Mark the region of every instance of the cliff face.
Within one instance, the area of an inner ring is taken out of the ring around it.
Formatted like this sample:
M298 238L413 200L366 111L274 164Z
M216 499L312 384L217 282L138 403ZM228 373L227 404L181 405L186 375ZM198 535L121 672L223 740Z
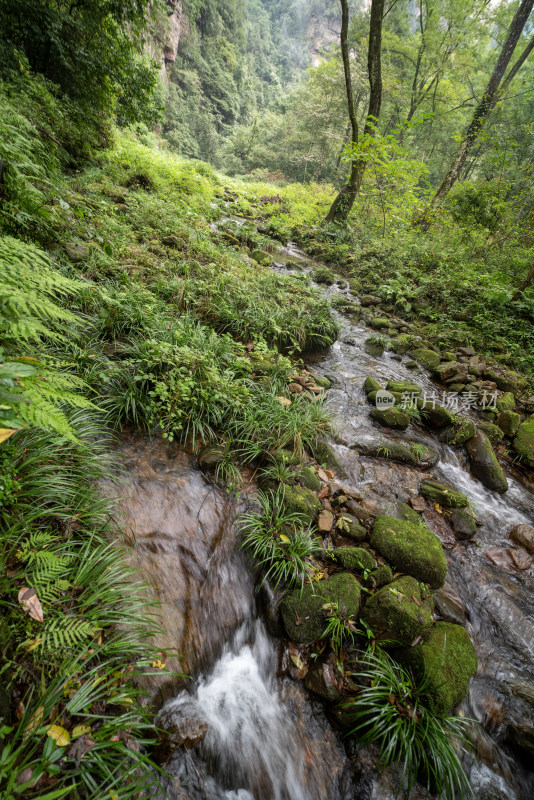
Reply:
M175 62L178 50L182 29L183 5L182 0L166 0L166 5L168 10L167 27L167 33L163 42L163 59L164 65Z

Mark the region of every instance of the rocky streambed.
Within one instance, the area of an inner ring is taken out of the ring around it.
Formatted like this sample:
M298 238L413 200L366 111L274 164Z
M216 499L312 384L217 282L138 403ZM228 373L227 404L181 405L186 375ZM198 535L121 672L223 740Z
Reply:
M422 418L401 408L401 397L410 394L416 410L450 379L439 373L440 364L456 364L457 392L464 391L472 354L455 353L446 358L424 347L384 349L380 341L368 341L375 314L363 312L345 280L326 285L324 290L338 309L341 334L333 348L310 357L287 391L287 403L298 392L320 397L321 384L330 386L326 400L336 420L336 437L309 461L307 478L295 474L295 485L287 487L287 502L316 522L328 555L321 563L320 597L310 589L280 597L265 586L256 594L250 569L235 546L234 519L251 501L251 475L239 500L226 493L193 457L166 443L127 436L120 447L127 474L120 502L133 535L131 560L148 579L163 611L159 644L163 655L180 652L168 665L191 676L146 684L153 698L163 707L157 723L168 731L159 755L172 775L160 797L172 800L227 798L234 800L336 800L394 798L397 789L394 773L378 773L373 748L358 752L355 740L346 737L339 701L350 689L349 677L341 674L329 649L309 643L320 640L324 627L323 597L362 617L384 642L393 639L414 671L437 664L431 695L436 711L445 713L460 703L456 712L479 720L476 759L467 767L475 796L484 800L534 797L534 777L529 768L534 750L534 637L532 552L534 548L534 503L526 472L500 463L488 443L497 415L514 409L502 407L484 419L473 406L456 415L440 403ZM290 244L275 256L274 269L319 276L322 268ZM382 390L393 394L395 404L386 408L374 404ZM511 419L510 442L525 422L523 416ZM411 335L398 324L391 339ZM495 386L501 406L506 393Z

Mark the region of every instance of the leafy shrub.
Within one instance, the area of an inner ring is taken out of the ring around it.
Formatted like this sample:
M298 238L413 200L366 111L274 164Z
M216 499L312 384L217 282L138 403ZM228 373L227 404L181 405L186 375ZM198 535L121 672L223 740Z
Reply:
M405 786L407 798L419 779L432 794L442 794L450 800L472 794L469 781L463 769L459 754L467 753L473 747L469 736L470 720L460 717L437 718L425 708L425 682L416 685L410 673L392 660L388 654L378 648L374 652L368 649L362 656L361 665L352 678L362 685L356 696L346 706L347 711L356 724L352 731L363 746L374 743L379 746L381 767L400 768L399 793Z
M241 548L247 550L257 562L264 575L263 581L270 580L276 588L281 584L292 587L298 584L303 585L305 580L313 571L310 559L322 549L321 544L313 537L309 528L304 526L302 516L295 512L287 512L284 508L283 489L279 489L275 492L258 492L257 500L261 511L244 512L238 520Z

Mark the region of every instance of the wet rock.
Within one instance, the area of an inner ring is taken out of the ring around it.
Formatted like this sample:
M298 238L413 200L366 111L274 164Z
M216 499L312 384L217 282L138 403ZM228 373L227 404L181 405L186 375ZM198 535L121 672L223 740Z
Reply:
M367 400L374 405L377 405L377 398L381 396L379 394L376 390L367 395ZM402 399L402 394L399 392L389 392L389 394L393 399L396 404L400 403Z
M441 363L434 368L433 372L437 379L442 383L450 379L459 374L463 375L467 374L467 366L463 365L456 361L447 362Z
M446 508L463 508L469 505L469 499L462 493L447 486L431 478L427 478L422 481L418 490L422 496Z
M201 450L198 460L200 467L205 470L215 469L218 465L224 461L228 451L228 445L216 445L214 446L209 446Z
M472 539L476 535L477 529L477 519L471 509L460 509L452 510L449 518L456 537L460 541Z
M298 394L302 393L304 391L303 386L297 383L288 383L288 388L291 393Z
M408 443L397 440L383 438L380 442L367 443L369 442L357 442L350 445L351 449L356 449L363 455L385 459L402 463L421 469L429 469L434 467L439 461L439 453L435 450L419 443Z
M466 623L466 609L463 603L450 584L447 581L444 586L433 594L436 609L444 621L453 623L464 626Z
M486 487L499 493L503 493L507 491L508 487L508 483L503 470L493 450L491 443L486 435L482 431L478 431L477 434L466 442L466 447L469 457L472 471Z
M476 428L473 422L464 417L456 417L455 423L439 434L439 440L452 446L460 446L464 444L476 434Z
M166 732L164 737L171 749L182 746L193 747L203 739L208 729L208 725L197 703L189 696L184 693L179 697L165 705L157 717L155 723L157 727Z
M496 424L506 436L513 437L517 433L521 420L520 415L512 410L505 410L500 412L496 420Z
M498 411L502 412L507 411L513 411L516 405L516 401L513 392L505 392L502 397L498 399L496 404Z
M441 405L435 403L429 400L421 399L417 403L417 408L421 410L423 422L428 426L434 429L440 429L454 424L454 415L450 410Z
M313 523L322 508L321 503L316 494L309 489L302 487L292 487L285 485L283 491L284 504L288 512L300 514L304 522L308 524Z
M414 647L400 651L396 651L395 655L401 663L412 670L417 681L426 680L425 696L430 711L440 717L446 717L466 696L470 679L477 672L478 660L474 646L466 630L462 626L444 622L437 622L424 642Z
M332 381L328 378L324 376L320 375L315 375L313 379L317 385L327 390L332 387Z
M515 549L510 549L510 556L515 567L521 571L529 569L532 565L533 559L531 555L527 553L523 550Z
M382 647L410 646L419 636L426 635L431 629L433 622L432 612L434 603L430 597L422 597L420 585L416 579L407 575L393 581L377 591L367 600L361 615L362 620L369 626L381 643Z
M319 585L308 585L294 590L287 594L281 605L281 611L285 629L289 638L298 642L309 642L317 640L323 637L327 624L324 607L325 603L338 603L346 614L356 616L359 610L361 589L357 579L349 573L341 573L328 579L321 581Z
M400 393L406 393L418 395L421 395L422 389L416 383L409 381L401 381L392 379L387 382L386 388L388 391Z
M368 376L365 381L363 387L366 394L368 395L372 392L380 391L382 388L381 384L375 379L371 376Z
M370 540L371 546L381 554L389 563L393 567L415 577L418 580L429 584L431 588L438 589L443 585L447 571L447 567L442 545L438 538L421 522L415 524L386 516L380 516L375 522Z
M337 684L337 680L339 676L335 657L332 653L327 659L313 666L307 673L304 681L306 686L310 691L329 702L335 702L340 698L341 694Z
M349 499L345 504L350 513L360 521L364 521L370 518L371 516L370 512L366 509L361 506L353 499Z
M524 463L531 467L534 467L534 415L531 415L528 420L522 423L519 428L516 436L513 442L513 447L516 452Z
M492 444L497 444L503 439L504 433L502 429L495 424L491 422L482 422L478 424L478 429L484 432L489 439Z
M476 355L476 353L474 349L470 347L460 347L458 350L458 354L462 356L468 357L472 357Z
M426 368L431 370L437 366L440 362L440 354L435 352L435 351L422 348L412 350L411 355Z
M321 488L321 483L315 472L313 472L311 468L307 466L305 466L300 469L299 475L298 473L299 480L305 488L309 489L317 493Z
M317 526L319 531L325 533L330 532L333 526L334 522L334 516L332 512L324 508L319 514L317 522Z
M372 570L376 568L376 561L369 551L359 547L344 547L342 548L336 548L332 551L329 551L329 556L332 557L335 563L340 565L345 569L352 571L361 572L368 570Z
M311 447L311 449L313 456L318 463L337 472L338 475L342 477L346 477L346 472L340 463L330 445L323 439L317 439Z
M71 261L76 262L82 261L88 258L89 254L89 249L84 245L75 243L71 243L65 247L65 251L67 255Z
M398 430L406 430L410 423L410 417L406 412L399 408L395 407L379 408L376 407L371 410L370 415L371 419L386 427Z
M514 542L527 550L530 554L534 554L534 527L527 524L520 524L513 527L508 534L509 538Z
M492 771L485 764L479 763L475 763L472 767L470 775L470 781L473 792L473 796L478 800L519 800L517 795L500 775Z

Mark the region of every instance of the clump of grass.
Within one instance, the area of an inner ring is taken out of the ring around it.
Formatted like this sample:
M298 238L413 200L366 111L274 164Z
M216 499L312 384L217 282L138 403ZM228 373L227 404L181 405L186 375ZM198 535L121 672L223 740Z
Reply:
M417 781L423 782L429 792L453 799L472 795L470 784L461 762L461 756L473 749L469 733L474 721L461 717L437 718L424 705L426 685L424 681L417 686L411 674L377 647L362 654L361 665L352 678L362 686L345 708L356 725L350 733L354 733L363 747L374 742L379 748L381 766L400 770L398 794L404 789L408 798Z
M241 548L247 551L258 564L263 573L263 582L268 579L276 588L283 584L289 588L299 585L303 586L305 581L313 572L312 557L322 550L320 543L313 537L310 528L304 525L302 516L295 512L285 511L283 486L275 492L258 492L257 501L260 507L260 511L251 511L243 513L238 521Z

